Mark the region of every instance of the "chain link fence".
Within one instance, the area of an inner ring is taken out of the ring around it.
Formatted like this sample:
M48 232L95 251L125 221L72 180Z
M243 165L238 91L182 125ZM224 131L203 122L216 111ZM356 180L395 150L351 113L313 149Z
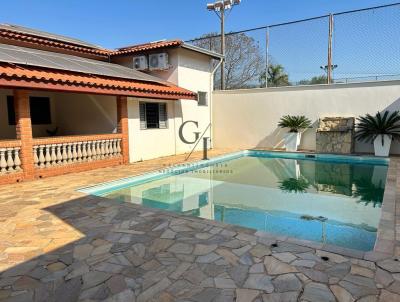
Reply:
M246 30L226 34L225 80L227 89L305 85L395 80L400 80L400 3L376 7L345 12ZM187 42L219 53L221 48L220 36L216 33L211 33ZM215 88L220 90L220 73L216 72Z

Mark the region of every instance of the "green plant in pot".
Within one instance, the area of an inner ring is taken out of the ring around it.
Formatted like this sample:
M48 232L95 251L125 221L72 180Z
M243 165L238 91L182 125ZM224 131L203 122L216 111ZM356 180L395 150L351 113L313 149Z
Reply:
M301 130L311 127L311 120L304 116L305 115L300 116L296 116L286 115L281 118L278 124L279 127L284 128L288 128L289 132L284 136L285 146L287 151L297 151L298 146L300 145L301 137Z
M357 120L356 132L355 139L366 142L373 142L374 148L375 156L382 156L387 157L389 154L391 143L394 139L400 140L400 116L399 111L390 112L386 110L383 114L379 112L374 115L367 114L364 116L360 116Z

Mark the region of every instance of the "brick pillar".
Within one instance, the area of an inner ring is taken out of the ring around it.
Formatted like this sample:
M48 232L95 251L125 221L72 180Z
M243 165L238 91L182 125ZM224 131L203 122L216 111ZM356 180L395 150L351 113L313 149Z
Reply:
M128 117L128 104L127 97L125 96L118 96L116 97L117 105L117 115L118 129L118 133L122 133L122 150L123 162L124 164L129 163L129 140Z
M17 139L21 141L21 164L24 174L24 179L34 179L34 171L33 146L32 129L30 113L30 108L28 92L24 90L14 90L14 104L16 119L16 129Z

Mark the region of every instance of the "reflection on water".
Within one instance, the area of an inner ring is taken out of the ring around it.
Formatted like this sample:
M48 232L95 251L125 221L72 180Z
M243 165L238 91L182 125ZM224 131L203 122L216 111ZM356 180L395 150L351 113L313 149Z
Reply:
M224 163L224 170L220 166L212 166L107 193L106 197L136 203L148 207L186 213L196 216L289 236L363 250L372 250L375 241L387 172L387 166L360 164L352 164L321 162L313 160L302 160L254 157L244 157ZM227 174L223 171L233 171Z
M297 178L291 178L283 179L285 180L279 182L280 184L279 188L283 191L289 193L305 193L308 188L309 188L310 184L307 179L301 176Z

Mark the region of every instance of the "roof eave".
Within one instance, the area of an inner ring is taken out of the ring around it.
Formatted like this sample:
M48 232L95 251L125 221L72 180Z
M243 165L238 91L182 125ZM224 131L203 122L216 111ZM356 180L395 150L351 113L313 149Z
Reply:
M144 98L168 100L179 100L183 99L188 100L197 100L196 94L192 94L168 93L153 92L134 90L130 90L106 88L102 88L83 86L70 85L65 83L55 83L43 81L24 79L9 78L1 77L0 80L0 88L11 89L19 89L40 90L62 92L80 93L102 95L123 96Z
M209 56L215 59L221 60L225 57L223 55L206 49L202 48L189 44L184 43L181 45L181 49L182 48L192 51L204 54L205 55Z

